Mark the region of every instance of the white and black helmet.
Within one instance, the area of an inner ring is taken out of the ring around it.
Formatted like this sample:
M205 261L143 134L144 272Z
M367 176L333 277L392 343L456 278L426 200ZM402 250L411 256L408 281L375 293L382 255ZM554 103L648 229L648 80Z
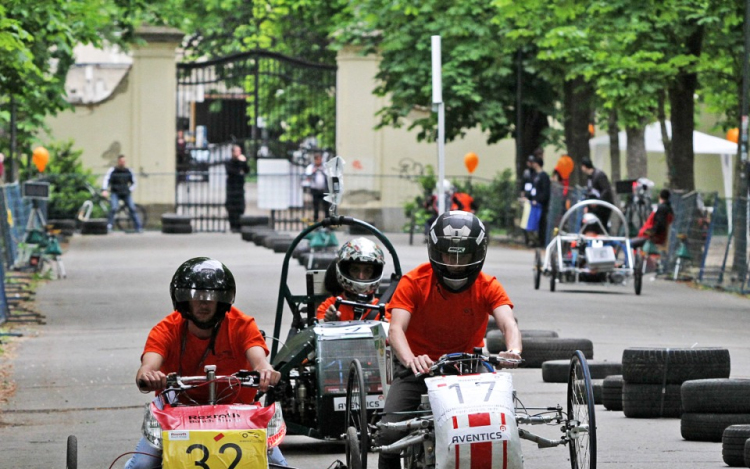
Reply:
M488 242L486 230L482 222L474 214L464 211L448 211L439 216L430 228L428 238L428 251L430 262L440 284L450 291L458 293L471 287L479 275L486 257Z
M359 237L344 243L338 251L336 263L336 278L340 286L350 294L372 296L378 289L383 272L385 261L383 252L377 244L367 238ZM351 272L352 264L367 264L373 266L372 275L365 279L355 277Z

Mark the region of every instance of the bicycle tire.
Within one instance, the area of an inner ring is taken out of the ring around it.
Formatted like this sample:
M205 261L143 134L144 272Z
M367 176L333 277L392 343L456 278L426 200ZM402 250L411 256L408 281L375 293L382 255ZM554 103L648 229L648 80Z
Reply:
M118 229L122 231L131 232L136 231L136 228L130 216L129 210L125 204L122 204L118 209L115 215L115 224ZM144 207L139 204L135 204L135 211L140 221L141 227L142 228L146 226L147 218L147 213Z

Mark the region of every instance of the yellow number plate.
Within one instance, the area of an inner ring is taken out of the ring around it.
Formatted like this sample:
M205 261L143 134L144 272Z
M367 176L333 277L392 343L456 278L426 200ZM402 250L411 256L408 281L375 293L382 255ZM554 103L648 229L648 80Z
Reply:
M258 469L267 467L267 450L266 446L267 434L265 429L257 430L181 430L163 431L163 469L182 469L186 467L197 467L205 469Z

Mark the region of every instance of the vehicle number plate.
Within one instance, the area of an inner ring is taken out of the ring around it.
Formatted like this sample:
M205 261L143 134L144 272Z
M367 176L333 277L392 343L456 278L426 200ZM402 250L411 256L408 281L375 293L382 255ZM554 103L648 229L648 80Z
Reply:
M267 451L266 444L267 434L264 428L254 430L179 430L163 431L163 469L179 469L196 466L206 469L256 469L260 467L267 468Z

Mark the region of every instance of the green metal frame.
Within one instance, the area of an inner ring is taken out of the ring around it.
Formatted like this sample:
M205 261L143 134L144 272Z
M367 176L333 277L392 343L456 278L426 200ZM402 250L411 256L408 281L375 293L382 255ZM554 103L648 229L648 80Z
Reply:
M273 336L276 340L272 340L271 355L272 364L277 354L281 331L281 326L285 302L288 304L294 316L292 327L298 330L304 329L308 325L302 323L299 311L299 305L309 300L308 295L293 295L287 284L289 268L289 262L296 247L308 234L321 227L326 228L336 226L359 226L365 228L380 241L390 254L393 261L395 280L400 279L402 273L398 256L391 242L375 227L361 220L355 218L342 216L331 216L309 226L298 234L289 247L285 255L282 268Z

